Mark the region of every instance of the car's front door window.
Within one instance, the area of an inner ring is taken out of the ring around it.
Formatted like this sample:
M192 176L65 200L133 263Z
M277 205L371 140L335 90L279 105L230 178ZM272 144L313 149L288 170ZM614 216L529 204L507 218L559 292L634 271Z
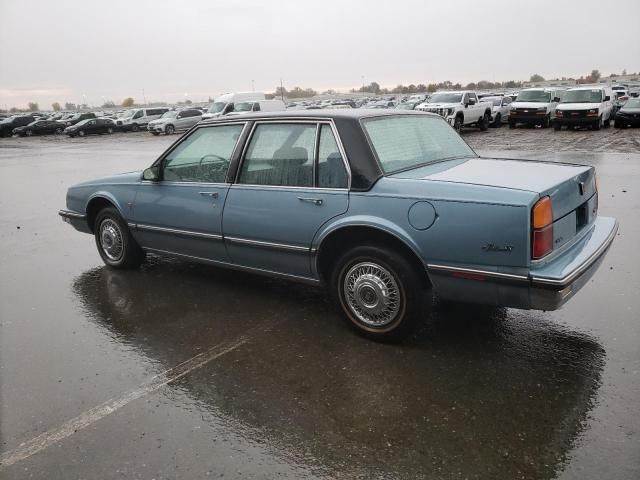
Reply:
M270 123L257 125L246 153L242 167L238 183L245 184L278 186L313 187L313 176L314 152L317 124Z
M243 128L242 124L201 128L197 130L171 152L164 161L163 176L164 181L184 182L224 183L233 151Z

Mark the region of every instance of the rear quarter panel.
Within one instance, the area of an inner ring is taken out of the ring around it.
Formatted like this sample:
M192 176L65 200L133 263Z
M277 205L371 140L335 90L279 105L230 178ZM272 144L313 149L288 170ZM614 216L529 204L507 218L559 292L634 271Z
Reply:
M500 188L419 180L385 178L378 181L371 191L350 193L349 212L334 219L319 232L317 244L330 232L347 225L366 225L376 227L393 234L411 247L426 264L442 264L454 266L478 267L496 271L527 268L529 261L529 210L535 194L519 191L506 191ZM435 208L435 219L429 228L422 230L413 227L409 219L409 210L416 202L427 201Z

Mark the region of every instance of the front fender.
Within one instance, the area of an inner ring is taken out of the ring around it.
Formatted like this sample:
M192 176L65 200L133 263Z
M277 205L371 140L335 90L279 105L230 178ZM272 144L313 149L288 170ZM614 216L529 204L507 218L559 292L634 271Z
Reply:
M129 215L127 213L130 209L127 207L126 198L123 206L123 201L118 199L114 194L108 191L103 190L99 190L88 196L84 208L85 215L87 212L88 214L89 206L93 200L98 199L103 199L108 201L113 204L120 214L124 219L128 219ZM128 203L132 203L134 197L132 197Z

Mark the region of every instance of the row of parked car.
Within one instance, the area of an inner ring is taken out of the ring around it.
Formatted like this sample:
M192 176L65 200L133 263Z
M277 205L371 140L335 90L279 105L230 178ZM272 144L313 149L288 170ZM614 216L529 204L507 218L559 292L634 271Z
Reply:
M66 134L72 137L93 134L110 134L116 131L139 131L145 129L154 135L167 134L188 130L200 121L226 115L236 115L248 112L309 109L323 109L358 108L418 110L442 115L458 132L464 127L477 127L483 130L508 124L511 129L520 125L548 127L553 126L555 130L585 126L597 129L608 127L613 119L617 128L640 126L640 98L630 96L628 91L622 86L589 85L572 88L529 88L514 92L444 91L436 93L354 99L330 99L313 102L292 102L287 105L280 99L267 99L263 92L240 92L221 95L207 108L197 107L177 109L166 107L144 107L114 112L64 112L53 114L22 114L0 119L0 136L26 136L46 134Z
M463 127L478 127L483 130L490 126L498 127L507 123L511 129L520 125L548 127L553 126L555 130L578 127L589 127L596 129L609 126L614 119L617 127L623 128L640 124L639 98L631 98L625 89L601 85L588 85L573 88L529 88L510 93L480 93L472 91L454 91L434 93L425 101L412 107L416 110L436 113L442 116L458 131Z

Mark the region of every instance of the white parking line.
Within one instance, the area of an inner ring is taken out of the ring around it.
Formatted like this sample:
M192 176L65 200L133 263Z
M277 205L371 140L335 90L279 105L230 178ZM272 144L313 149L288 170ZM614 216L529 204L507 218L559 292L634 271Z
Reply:
M0 455L0 471L35 454L89 426L125 406L129 403L181 378L196 369L236 349L248 341L248 336L243 336L231 343L223 343L215 346L166 371L155 376L135 389L121 396L109 400L89 410L66 422L59 427L48 431L22 444L15 449L4 453Z

